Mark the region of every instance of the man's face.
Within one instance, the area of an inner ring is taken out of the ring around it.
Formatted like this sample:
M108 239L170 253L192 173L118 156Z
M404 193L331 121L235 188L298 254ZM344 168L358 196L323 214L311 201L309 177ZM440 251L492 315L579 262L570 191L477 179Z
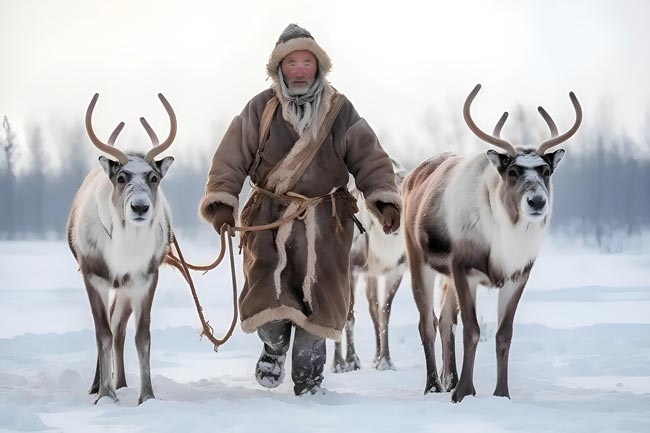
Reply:
M314 54L308 50L300 50L292 52L285 56L281 63L282 70L287 86L293 95L301 95L307 92L314 82L318 66L317 60Z

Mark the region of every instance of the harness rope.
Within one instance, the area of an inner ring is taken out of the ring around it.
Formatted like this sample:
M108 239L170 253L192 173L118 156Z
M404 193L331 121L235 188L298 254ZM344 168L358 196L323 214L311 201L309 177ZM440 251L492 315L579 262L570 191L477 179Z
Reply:
M232 227L225 223L221 228L220 241L220 251L218 257L211 263L207 265L194 265L186 262L174 233L172 232L172 242L177 256L171 249L164 258L164 262L174 267L180 271L190 288L202 328L201 336L205 336L209 341L213 343L215 352L232 336L238 317L237 288L232 240L236 232L254 232L272 229L276 228L295 219L302 220L310 207L315 206L330 198L332 207L332 217L336 218L337 232L343 228L336 211L336 195L340 194L339 190L324 196L308 197L290 191L283 195L278 195L259 187L255 187L253 193L257 192L286 204L296 201L300 202L297 210L293 213L272 223L255 226L238 226ZM219 339L214 336L214 329L205 318L203 312L193 280L189 271L191 270L207 272L217 267L222 261L225 255L225 246L227 233L232 285L233 303L233 316L230 327L224 337ZM351 197L347 190L342 191Z

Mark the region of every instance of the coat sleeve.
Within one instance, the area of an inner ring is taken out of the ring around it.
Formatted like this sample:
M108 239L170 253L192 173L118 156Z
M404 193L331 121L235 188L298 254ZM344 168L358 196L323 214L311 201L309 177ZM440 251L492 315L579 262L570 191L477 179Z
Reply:
M369 211L378 218L382 215L376 204L380 202L394 205L397 209L401 211L401 198L396 185L392 162L381 146L374 132L363 118L359 118L347 131L345 137L346 150L345 157L345 162L350 172L354 177L357 188L363 193Z
M215 210L213 204L220 203L233 207L233 219L237 221L239 202L239 193L248 174L248 170L252 163L257 152L259 119L252 106L252 100L244 109L241 114L236 116L232 121L216 151L213 156L211 165L205 189L205 194L199 205L199 216L211 225Z

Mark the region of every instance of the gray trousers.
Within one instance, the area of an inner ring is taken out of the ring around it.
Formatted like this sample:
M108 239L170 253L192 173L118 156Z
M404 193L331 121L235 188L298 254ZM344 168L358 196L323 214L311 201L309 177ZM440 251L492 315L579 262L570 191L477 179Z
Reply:
M292 370L291 374L294 385L294 391L296 395L300 395L319 387L323 379L323 372L326 359L326 339L316 336L295 325L294 340L292 350ZM257 329L258 335L264 344L266 353L273 355L283 355L287 353L290 346L291 332L293 323L287 320L268 322Z

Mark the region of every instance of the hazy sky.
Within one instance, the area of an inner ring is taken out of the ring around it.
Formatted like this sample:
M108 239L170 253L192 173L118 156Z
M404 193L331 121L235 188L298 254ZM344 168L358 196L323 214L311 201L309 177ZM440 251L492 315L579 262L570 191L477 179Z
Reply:
M541 104L551 113L561 130L569 127L575 118L567 93L575 91L585 110L584 131L601 121L609 113L615 127L637 137L648 117L649 83L650 1L426 1L356 2L351 0L307 1L182 1L0 0L0 115L8 115L20 131L36 122L42 126L47 144L57 145L58 132L82 126L85 110L94 92L101 93L95 113L96 132L105 139L120 120L128 123L117 145L123 148L147 149L149 141L137 118L144 115L161 137L168 133L168 119L156 95L163 91L177 113L180 128L171 153L182 156L186 151L212 153L229 121L253 95L268 87L264 65L280 33L288 23L295 22L308 29L333 60L332 84L348 96L381 137L386 148L395 155L404 155L427 143L424 127L426 116L438 116L439 128L446 129L452 116L461 121L463 100L476 83L484 84L472 110L477 121L489 131L504 109L512 110L519 102L529 115L538 117L536 107ZM502 135L508 137L508 123Z

